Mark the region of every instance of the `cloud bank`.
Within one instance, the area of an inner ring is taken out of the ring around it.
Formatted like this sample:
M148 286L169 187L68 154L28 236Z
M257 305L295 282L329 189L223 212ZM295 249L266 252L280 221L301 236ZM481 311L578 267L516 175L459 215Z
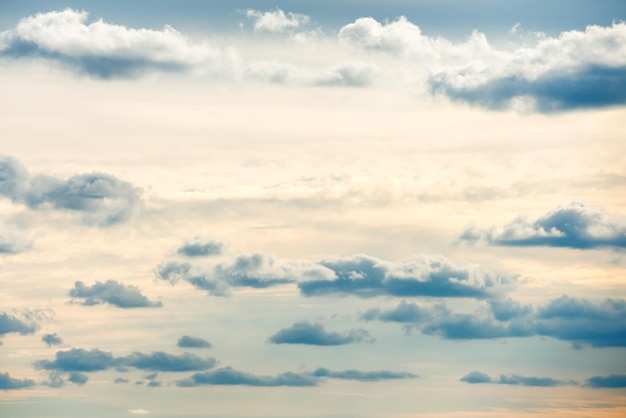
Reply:
M89 306L106 303L122 308L160 307L164 306L160 301L154 302L150 301L146 296L142 295L137 287L130 285L125 285L114 280L109 280L103 283L97 281L91 286L87 286L81 281L76 282L74 288L69 291L69 295L74 298L83 299L83 305Z

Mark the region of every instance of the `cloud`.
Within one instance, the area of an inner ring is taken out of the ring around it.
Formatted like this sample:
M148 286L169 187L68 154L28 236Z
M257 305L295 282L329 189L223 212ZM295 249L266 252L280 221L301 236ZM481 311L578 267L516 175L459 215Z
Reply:
M142 295L137 287L130 285L125 285L114 280L109 280L103 283L97 281L91 286L87 286L81 281L76 282L74 288L69 291L71 297L84 299L83 304L87 306L106 303L122 308L159 307L163 307L160 301L154 302L150 301L146 296Z
M33 334L37 329L37 325L25 319L21 319L15 316L4 313L0 313L0 337L6 334L11 333L18 333L22 335Z
M177 250L178 254L190 257L213 256L221 255L224 251L226 247L226 243L222 241L198 237L193 238L185 241L181 247Z
M366 372L355 370L333 371L323 368L319 368L311 373L312 376L317 377L324 377L347 380L368 381L377 381L395 379L415 378L418 376L411 373L386 371L374 371Z
M532 311L532 306L526 305L522 305L518 302L511 299L510 297L506 299L493 299L488 302L495 319L502 322L508 321L529 315Z
M53 388L57 388L64 387L65 385L65 381L62 376L63 373L58 371L53 370L48 373L48 380L42 382L42 385Z
M150 381L147 385L147 387L161 387L162 385L162 383L158 381Z
M533 222L520 217L498 230L494 228L483 230L473 227L468 228L460 235L459 240L472 243L483 240L492 245L503 246L540 246L563 247L582 249L605 248L626 248L626 220L622 217L608 213L601 208L588 206L583 203L575 202L559 207L543 215Z
M116 378L114 382L114 383L119 384L125 384L129 382L129 380L125 378Z
M561 33L558 38L545 37L532 47L523 47L505 55L498 61L477 60L457 67L444 67L434 71L428 82L431 92L444 94L453 100L466 102L494 109L510 108L518 99L525 100L530 107L541 112L549 112L583 108L594 108L619 105L626 103L626 23L620 22L607 27L593 25L587 26L584 32L574 30Z
M103 370L116 366L118 362L111 353L97 349L93 349L88 351L82 348L73 348L65 351L58 351L55 356L55 360L51 361L45 360L36 361L35 365L37 368L67 372L91 372Z
M282 32L288 29L296 29L309 22L309 17L303 14L293 13L290 12L286 13L280 9L273 11L262 12L253 9L249 9L245 11L246 17L254 18L254 31L265 31L277 33Z
M24 204L31 209L40 210L67 210L82 213L84 223L105 227L128 220L139 208L141 201L139 190L127 182L118 179L111 175L97 172L72 176L67 181L45 175L31 176L23 165L16 158L9 156L0 156L0 195L10 199L13 203Z
M149 72L187 72L197 69L219 73L232 66L230 62L233 58L219 50L204 43L194 43L171 27L166 25L161 31L129 28L119 25L106 23L100 20L87 24L88 12L69 9L38 14L22 19L14 29L0 33L0 56L17 58L30 57L38 57L58 62L85 74L102 79L136 77Z
M626 388L626 375L611 374L607 376L595 376L587 379L584 386L595 388Z
M334 67L324 71L311 80L312 85L325 86L360 87L370 86L379 72L378 67L372 64L361 62L355 62Z
M0 220L0 255L5 254L17 254L29 249L33 246L33 242L20 230L5 224ZM0 165L0 182L2 182L2 168ZM1 195L1 188L0 193Z
M137 408L139 409L128 409L128 412L131 414L149 414L149 411L142 408Z
M194 287L208 291L211 295L220 296L228 295L232 288L240 287L265 288L292 283L299 279L310 277L323 277L331 273L322 267L314 264L290 263L282 263L273 257L258 252L250 254L242 254L220 263L214 264L196 264L173 262L164 263L159 266L156 273L160 279L175 283L181 280L191 283Z
M70 382L81 386L87 383L88 379L88 376L82 373L77 372L73 372L69 374L68 381Z
M564 381L555 379L548 377L527 377L514 374L504 375L500 375L499 378L495 379L481 372L474 371L463 377L459 380L471 384L483 384L487 383L492 384L525 386L538 387L554 387L566 385L576 384L574 381Z
M0 390L14 390L21 389L29 387L34 386L35 382L30 379L23 379L13 378L7 373L0 373Z
M160 351L149 354L135 352L125 357L117 359L121 365L132 367L143 370L170 372L193 371L210 369L215 366L216 362L215 358L202 358L190 353L186 353L179 355L170 354Z
M382 311L377 308L371 309L360 315L361 319L368 320L376 320L388 322L411 323L413 324L425 321L431 318L430 310L421 307L414 303L410 303L403 300L396 308L386 311Z
M325 346L342 345L363 342L372 342L373 340L365 329L353 329L343 333L327 332L321 324L307 322L306 320L293 324L290 328L282 329L268 339L269 342L276 344L299 344Z
M484 298L488 296L490 289L511 284L517 281L515 277L474 269L462 263L450 260L442 256L416 256L399 263L388 262L366 255L356 255L349 258L340 258L320 261L319 264L335 272L335 278L305 281L298 284L301 292L306 296L343 295L353 295L364 298L385 295L405 297L415 296Z
M229 367L225 367L213 371L202 373L197 373L186 379L178 381L176 384L180 387L191 387L203 385L238 385L267 387L282 386L292 386L296 387L317 386L317 380L310 376L288 372L279 374L275 376L261 376L238 371Z
M51 334L46 334L42 336L41 340L49 346L62 344L63 340L55 333Z
M185 335L185 336L180 337L177 343L177 347L190 348L209 348L212 346L210 342L198 337L194 337Z

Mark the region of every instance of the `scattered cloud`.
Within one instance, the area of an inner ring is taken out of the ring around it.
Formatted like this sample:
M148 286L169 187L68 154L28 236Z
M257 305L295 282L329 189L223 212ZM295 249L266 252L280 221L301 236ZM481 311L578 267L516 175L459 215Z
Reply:
M131 414L149 414L149 411L142 408L137 408L139 409L130 409L127 411Z
M125 378L116 378L114 381L114 383L119 384L124 384L129 383L129 380Z
M473 243L483 240L491 245L504 246L539 246L564 247L580 249L605 248L626 248L626 220L622 217L608 213L601 208L588 206L583 203L575 202L559 207L543 215L533 222L521 217L517 218L500 229L492 228L484 230L474 227L467 228L460 236L458 240Z
M186 379L181 380L176 383L178 387L191 387L203 385L238 385L267 387L280 386L293 386L298 387L313 386L317 386L317 380L310 376L289 372L279 374L275 376L261 376L243 372L227 367L208 372L197 373Z
M154 302L150 301L146 296L142 295L137 287L130 285L125 285L114 280L109 280L103 283L97 280L93 286L87 286L81 281L76 282L74 288L69 291L69 295L74 298L84 299L82 304L88 306L106 303L122 308L159 307L163 307L160 301Z
M5 224L4 222L0 221L0 255L5 254L17 254L29 249L33 246L33 242L20 230L11 226ZM1 184L3 176L1 164L1 159L0 161L0 184ZM2 189L0 187L0 194L2 193Z
M268 339L269 342L276 344L302 344L307 345L330 346L350 344L364 342L372 342L374 341L366 330L362 329L352 329L343 333L331 332L326 331L322 325L318 323L313 323L305 321L301 321L294 324L289 328L282 329Z
M197 237L193 238L185 241L181 247L177 250L178 254L190 257L215 256L222 255L227 246L225 242L212 239Z
M194 337L185 335L185 336L180 337L177 343L177 347L190 348L209 348L212 346L211 343L204 339L198 337Z
M317 377L323 377L347 380L368 381L377 381L395 379L415 378L419 376L411 373L386 371L372 371L366 372L355 370L333 371L323 368L319 368L311 373L312 376Z
M305 296L339 295L353 295L365 298L384 295L406 297L416 296L484 298L488 296L491 289L516 283L516 276L494 273L471 268L465 264L439 256L416 256L399 263L388 262L366 255L356 255L349 258L341 258L325 260L318 263L334 272L336 276L332 279L312 280L301 282L297 285Z
M89 372L105 370L115 366L117 362L113 355L109 352L102 351L98 349L86 350L82 348L74 348L64 351L58 351L55 356L55 360L51 361L47 360L40 360L35 363L35 367L47 370L53 370L65 372Z
M7 373L0 373L0 390L14 390L27 388L35 385L34 381L30 379L23 379L13 378Z
M145 354L140 352L135 352L125 357L119 358L118 362L123 365L132 367L143 370L171 372L193 371L210 369L215 366L216 362L215 358L202 358L190 353L186 353L179 355L170 354L160 351L149 354Z
M4 313L0 313L0 337L6 334L13 333L18 333L22 335L26 335L34 333L38 329L37 325L28 319L22 319L12 315L2 312ZM0 344L1 346L1 339Z
M474 371L463 377L460 380L467 383L474 384L490 384L513 385L539 387L553 387L576 384L576 382L559 380L548 377L527 377L514 374L504 375L500 375L499 378L493 378L483 373L476 371Z
M246 16L254 19L254 31L264 31L278 33L283 31L296 29L308 23L309 21L309 17L303 14L289 12L285 13L283 10L279 9L264 12L251 9L245 11Z
M361 319L368 320L376 320L388 322L410 323L413 324L419 323L431 319L431 314L429 309L421 307L414 303L407 302L403 300L396 308L390 310L384 311L377 308L370 309L360 315Z
M97 172L72 176L67 181L46 175L31 176L26 169L16 158L9 156L0 156L0 195L10 199L14 203L23 204L31 209L42 210L48 210L53 209L74 211L82 214L84 223L105 227L128 220L139 208L141 201L139 190L129 183L118 179L111 175Z
M67 380L70 382L81 386L87 383L88 379L88 376L82 373L78 372L71 372Z
M62 338L57 335L56 333L51 333L53 334L46 334L42 336L41 340L49 346L62 344L63 342Z
M595 388L626 388L626 375L611 374L607 376L595 376L587 379L584 386Z

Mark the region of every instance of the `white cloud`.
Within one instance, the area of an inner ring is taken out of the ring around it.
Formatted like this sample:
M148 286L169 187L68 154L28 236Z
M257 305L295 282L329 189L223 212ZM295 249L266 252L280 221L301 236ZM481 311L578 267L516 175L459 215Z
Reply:
M0 254L15 254L26 250L32 247L33 243L23 232L18 229L11 226L7 225L0 221Z
M139 409L128 409L128 412L131 414L149 414L149 411L142 408L137 408Z
M309 22L309 17L303 14L293 13L290 12L286 13L280 9L269 12L263 12L252 9L248 9L246 12L246 16L251 17L255 19L254 26L255 31L282 32L287 29L295 29Z

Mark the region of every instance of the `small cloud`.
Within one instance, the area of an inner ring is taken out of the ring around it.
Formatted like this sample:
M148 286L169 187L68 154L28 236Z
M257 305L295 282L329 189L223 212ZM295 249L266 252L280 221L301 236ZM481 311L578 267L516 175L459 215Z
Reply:
M129 382L129 380L125 378L116 378L114 381L114 383L119 384L125 384Z
M84 298L83 305L89 306L98 304L107 303L122 308L160 307L163 307L160 301L154 302L150 301L146 296L142 295L137 287L130 285L125 285L114 280L109 280L103 283L96 281L94 285L88 286L81 281L76 282L74 288L70 290L69 295L75 298Z
M5 254L17 254L25 251L33 247L33 241L28 238L22 231L18 229L5 224L4 222L0 221L0 255ZM0 166L0 184L2 181L2 169ZM0 189L0 195L2 194Z
M46 334L42 336L41 340L49 346L62 344L63 342L62 338L60 337L55 333L51 334Z
M255 31L264 31L277 33L282 32L288 29L295 29L309 22L309 17L303 14L293 13L290 12L286 13L280 9L273 11L263 12L252 9L247 9L245 13L247 17L254 18L254 27Z
M33 323L28 319L22 319L10 314L4 313L0 313L0 337L6 334L11 333L18 333L22 335L32 334L38 329L37 324Z
M373 371L365 372L357 370L332 371L325 368L319 368L311 373L312 376L317 377L323 377L347 380L366 381L375 381L399 379L415 378L419 376L411 373L386 371Z
M585 386L593 388L626 388L626 375L611 374L607 376L595 376L587 379L584 385Z
M0 373L0 389L5 391L10 390L15 390L27 388L35 385L34 381L30 379L24 379L14 378L9 375L9 373Z
M227 246L225 242L206 238L196 237L185 241L181 247L177 250L178 254L190 257L213 256L222 255Z
M72 372L71 374L70 372L68 379L66 379L70 382L81 386L87 383L88 379L88 376L82 373L76 372Z
M513 374L505 375L501 375L496 379L480 372L474 371L463 377L459 380L472 384L488 384L511 385L537 387L553 387L576 384L576 382L559 380L548 377L529 377Z
M290 328L282 329L268 339L269 342L276 344L297 344L327 346L342 345L363 342L372 342L373 340L365 329L353 329L343 333L329 332L325 331L322 325L305 321L294 323Z
M186 379L178 381L176 385L180 387L193 387L203 385L231 385L254 386L266 387L285 386L301 387L312 386L317 386L317 380L310 376L289 372L284 373L274 376L261 376L243 372L228 367L209 372L201 373L197 373Z
M118 363L131 367L143 370L170 372L193 371L210 369L215 366L216 362L215 358L202 358L190 353L185 353L181 355L170 354L161 351L157 351L149 354L145 354L140 352L135 352L130 355L118 359Z
M211 343L201 338L188 336L186 335L181 337L180 337L177 343L177 347L188 348L211 348Z
M142 408L138 408L140 409L128 409L128 412L131 414L149 414L149 411Z

